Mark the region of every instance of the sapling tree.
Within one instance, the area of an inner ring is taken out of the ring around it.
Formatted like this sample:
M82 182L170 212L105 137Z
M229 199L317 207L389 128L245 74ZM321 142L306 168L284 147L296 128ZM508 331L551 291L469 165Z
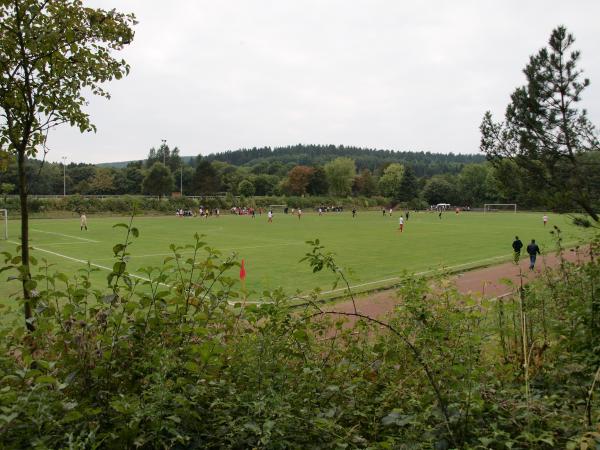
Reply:
M18 187L21 215L21 277L23 291L25 315L28 328L32 330L31 299L35 284L31 278L30 267L26 166L28 158L33 158L41 151L47 151L46 142L49 129L67 123L83 132L96 130L84 108L87 101L85 95L91 94L109 98L103 84L115 78L120 79L130 71L126 61L114 57L112 52L121 50L133 40L134 15L87 7L79 0L0 0L0 159L16 158L18 169Z
M576 39L561 26L552 31L547 48L543 48L536 54L532 56L524 70L526 84L516 89L511 96L511 103L507 106L504 122L494 122L490 111L486 112L481 125L481 150L487 154L492 163L497 164L506 159L512 160L525 170L530 189L545 190L548 199L552 198L556 206L560 206L564 209L575 207L585 211L596 223L600 222L598 198L599 189L595 174L600 168L599 160L600 146L596 129L587 117L586 110L579 107L582 94L590 81L583 77L582 70L578 67L580 52L572 48Z

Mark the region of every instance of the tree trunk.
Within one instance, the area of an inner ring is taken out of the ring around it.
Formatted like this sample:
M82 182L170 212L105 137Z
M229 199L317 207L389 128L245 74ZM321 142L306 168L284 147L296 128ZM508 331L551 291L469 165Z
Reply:
M27 199L28 195L27 190L27 183L25 171L25 149L18 149L18 176L21 216L21 254L23 271L21 274L22 280L24 307L24 311L26 326L29 331L34 331L35 327L31 321L32 315L32 296L28 285L31 280L29 250L28 204Z

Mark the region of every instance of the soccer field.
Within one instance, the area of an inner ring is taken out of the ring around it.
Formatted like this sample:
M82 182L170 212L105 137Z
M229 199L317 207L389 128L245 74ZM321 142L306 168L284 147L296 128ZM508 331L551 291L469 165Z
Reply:
M301 220L292 215L276 214L270 225L265 214L257 217L224 215L218 218L140 217L134 219L134 225L139 228L140 234L131 247L130 272L135 273L141 266L160 265L165 257L171 255L169 244L183 245L193 243L193 233L205 234L208 245L222 251L224 256L236 251L245 260L248 289L256 292L251 297L259 301L263 290L284 287L289 294L299 290L306 293L316 286L326 291L331 289L333 275L326 273L313 274L307 263L298 262L310 248L305 241L318 238L327 250L335 253L339 265L350 270L350 282L359 290L390 285L405 271L412 273L434 273L440 270L460 270L510 259L512 239L517 234L526 245L534 237L544 252L554 251L556 247L550 232L554 224L563 229L564 244L576 244L584 235L583 231L569 224L569 217L551 214L548 227L542 226L542 213L444 213L441 221L436 213L422 212L411 214L402 234L398 230L399 213L383 217L381 212L359 212L354 220L350 212L323 214L304 214ZM88 261L101 270L95 275L97 288L106 284L106 275L113 263L112 246L124 240L124 228L113 228L114 223L127 222L127 218L93 217L88 217L89 231L80 231L78 219L48 219L32 220L30 224L33 255L57 265L55 269L72 275ZM18 239L19 221L10 221L9 241L0 241L1 250L14 253ZM4 274L0 290L3 299L19 288L18 282L7 282Z

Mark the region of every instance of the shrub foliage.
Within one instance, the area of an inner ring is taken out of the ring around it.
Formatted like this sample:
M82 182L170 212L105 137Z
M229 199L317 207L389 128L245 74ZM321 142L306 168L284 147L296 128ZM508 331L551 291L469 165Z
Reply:
M315 292L299 306L280 290L262 293L262 303L250 302L236 275L236 255L223 255L197 235L187 247L171 246L172 255L159 267L143 268L141 277L127 272L128 259L139 231L130 223L115 225L123 230L124 241L114 246L115 261L105 287L90 283L91 267L86 267L70 278L43 260L39 261L30 286L35 295L35 331L29 333L23 323L4 320L0 338L0 448L381 448L593 448L600 444L598 387L600 308L600 267L597 260L598 242L589 246L592 259L577 265L564 261L559 271L545 273L542 280L516 289L516 295L485 303L458 293L448 281L406 277L398 291L398 307L385 319L368 317L356 310L339 314L319 303ZM345 284L345 273L317 239L305 259L315 271L330 270L337 274L339 283ZM19 279L20 256L4 253L4 275ZM21 308L21 299L10 300Z

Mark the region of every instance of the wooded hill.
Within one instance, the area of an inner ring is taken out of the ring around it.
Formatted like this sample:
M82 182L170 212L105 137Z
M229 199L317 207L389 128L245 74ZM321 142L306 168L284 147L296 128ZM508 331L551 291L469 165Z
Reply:
M338 157L349 157L355 161L357 170L367 169L374 171L379 167L392 163L400 163L410 165L417 176L430 176L443 173L458 173L465 164L485 162L485 156L480 154L439 154L427 152L383 150L355 147L328 145L309 145L299 144L285 147L269 147L242 149L207 155L206 159L225 162L238 166L253 166L260 163L279 161L285 164L290 163L301 165L314 166L322 165Z
M358 171L366 168L373 171L382 166L392 163L400 163L410 165L417 176L421 177L447 173L459 173L464 165L472 163L480 163L485 161L485 156L481 154L440 154L428 152L383 150L344 146L326 145L312 145L298 144L293 146L277 147L246 148L210 154L202 157L207 160L224 162L237 166L252 166L277 162L284 164L315 166L320 166L338 157L348 157L354 159ZM97 164L100 167L124 168L130 161ZM185 156L180 156L184 163L191 163L195 157Z

